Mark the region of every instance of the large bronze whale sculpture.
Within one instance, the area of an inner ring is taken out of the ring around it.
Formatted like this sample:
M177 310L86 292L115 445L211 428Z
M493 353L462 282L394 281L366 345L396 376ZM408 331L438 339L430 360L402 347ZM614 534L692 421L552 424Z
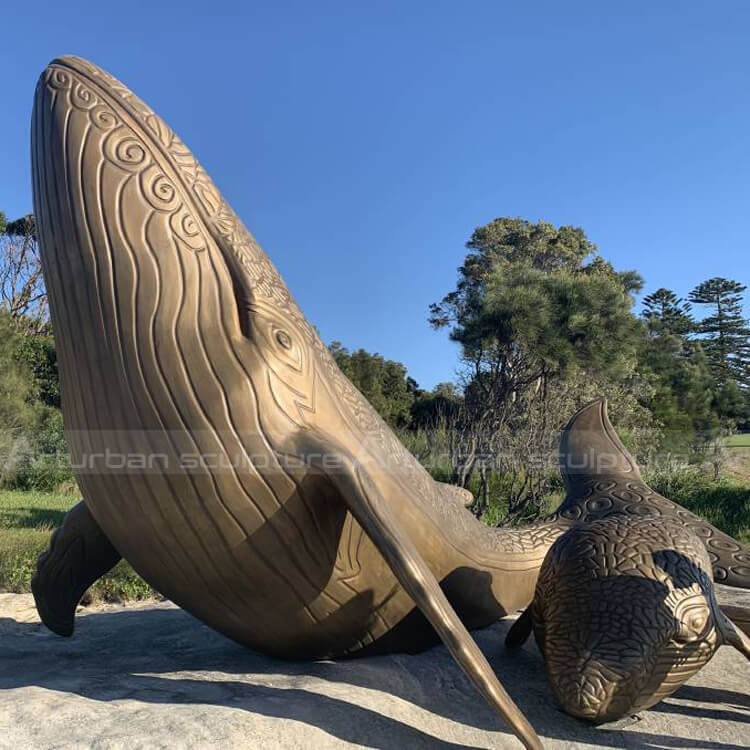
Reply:
M340 371L271 264L186 147L159 117L117 80L84 59L68 57L53 61L38 81L31 126L34 202L59 359L66 432L84 501L69 514L40 562L33 589L42 619L58 632L70 634L76 602L87 586L123 557L158 591L230 638L278 656L309 658L425 648L437 633L478 689L528 747L540 747L536 733L503 688L467 630L485 625L531 602L540 566L552 542L572 525L616 513L639 514L646 505L697 530L710 550L717 579L736 585L750 585L750 555L732 539L646 488L609 424L603 401L589 406L570 424L563 447L568 496L556 514L525 530L488 529L465 510L462 493L432 480ZM582 460L591 454L604 459L598 466Z

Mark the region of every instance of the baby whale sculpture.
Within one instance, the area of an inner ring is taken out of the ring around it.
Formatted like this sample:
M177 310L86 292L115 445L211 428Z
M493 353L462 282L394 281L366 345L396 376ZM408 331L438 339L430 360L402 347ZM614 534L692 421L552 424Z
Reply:
M574 524L608 514L624 505L633 512L656 497L640 482L635 466L581 470L559 512L526 530L498 530L485 527L466 510L463 493L433 480L341 373L274 268L183 143L161 119L122 84L85 59L67 57L53 61L43 73L36 89L32 126L32 161L34 204L59 361L66 432L83 501L70 512L40 561L32 587L41 617L54 631L71 634L76 603L85 589L123 556L156 590L235 641L284 658L317 658L425 648L439 636L474 684L527 747L540 747L538 736L506 692L467 630L488 624L530 603L542 561L552 542ZM716 542L714 568L730 584L748 586L750 574L740 545L675 505L658 507ZM603 402L596 402L571 423L567 445L573 459L599 439L608 451L613 437Z
M671 694L710 660L720 644L731 644L750 659L750 640L721 610L715 598L711 565L707 550L700 538L680 522L669 518L615 515L570 529L553 544L542 565L533 603L516 622L507 637L508 646L520 646L532 627L541 650L545 655L548 675L558 700L569 713L594 722L612 721L649 707Z

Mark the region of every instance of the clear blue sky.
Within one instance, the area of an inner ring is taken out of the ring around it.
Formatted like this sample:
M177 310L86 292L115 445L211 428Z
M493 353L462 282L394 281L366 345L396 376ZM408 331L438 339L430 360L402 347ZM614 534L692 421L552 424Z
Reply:
M85 56L114 73L156 109L184 138L274 261L306 313L325 338L401 360L426 388L453 376L459 354L444 332L433 332L426 323L428 305L452 288L472 228L502 215L581 225L615 266L640 270L650 291L664 284L683 294L704 278L722 274L749 283L750 119L750 2L373 2L66 2L10 2L2 14L0 137L0 206L11 218L31 210L28 146L29 113L36 78L51 57L71 53Z

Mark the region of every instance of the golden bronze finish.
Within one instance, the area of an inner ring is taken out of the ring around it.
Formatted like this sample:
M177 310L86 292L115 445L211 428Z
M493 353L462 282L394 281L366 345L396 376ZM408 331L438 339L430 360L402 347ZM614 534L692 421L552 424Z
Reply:
M60 632L68 632L78 591L112 562L109 544L153 587L215 629L241 643L286 658L315 658L423 648L434 643L436 632L475 685L527 747L541 747L537 735L505 691L467 630L487 624L530 603L542 561L552 542L574 523L656 502L662 512L707 531L709 541L729 538L675 505L661 505L636 474L603 476L588 468L566 475L571 494L558 513L524 530L487 529L464 508L466 494L434 481L339 370L272 265L184 144L162 120L121 83L84 59L64 58L51 62L37 85L32 126L34 204L59 358L66 431L85 504L73 510L38 570L34 588L42 618ZM749 578L737 551L717 547L714 565L730 584L747 585ZM63 566L66 570L69 591L52 594L51 580ZM611 431L602 401L592 408L600 421L587 429ZM88 534L75 535L73 520L86 514ZM83 544L87 552L62 558L74 544ZM569 433L566 444L574 458L579 445Z
M750 657L749 639L732 623L716 602L709 553L699 537L676 519L615 515L570 529L554 543L543 564L532 605L508 633L507 645L519 646L532 627L538 644L545 657L548 674L557 698L568 713L596 722L612 721L650 707L675 691L710 660L718 647L726 642Z

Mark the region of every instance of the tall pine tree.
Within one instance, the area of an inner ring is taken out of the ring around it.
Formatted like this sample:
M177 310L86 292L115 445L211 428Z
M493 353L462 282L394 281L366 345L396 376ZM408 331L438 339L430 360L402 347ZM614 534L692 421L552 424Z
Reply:
M750 350L748 343L750 336L750 327L742 312L742 298L746 286L736 281L718 277L714 277L698 285L689 295L689 299L692 303L709 307L710 313L698 323L697 330L717 382L721 386L733 381L740 386L750 386Z
M646 320L649 330L655 333L667 333L682 337L687 336L694 328L694 322L690 303L680 298L671 290L664 288L660 288L643 299L644 310L643 316Z
M714 383L708 361L700 345L689 338L696 328L690 304L668 289L662 287L643 299L644 309L642 315L647 333L639 354L640 372L650 376L653 389L647 405L662 427L661 449L671 453L688 454L703 447L718 434L720 423L714 407Z

